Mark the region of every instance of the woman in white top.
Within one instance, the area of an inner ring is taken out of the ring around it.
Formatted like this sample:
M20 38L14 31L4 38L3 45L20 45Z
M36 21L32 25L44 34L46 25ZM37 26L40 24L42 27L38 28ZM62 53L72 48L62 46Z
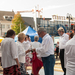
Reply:
M37 36L34 37L34 42L31 43L32 47L32 49L33 49L41 47L41 43L39 41L38 43L39 37ZM36 56L40 59L41 59L40 54L39 54ZM31 75L33 75L33 70L32 73Z
M26 35L25 38L24 42L22 43L24 47L24 48L27 52L28 49L30 49L30 45L31 47L29 39L29 35ZM27 67L30 66L31 66L30 60L31 54L29 53L27 53L25 59L26 60L25 65L26 72L28 75L27 71Z
M10 29L10 30L7 31L7 33L6 37L1 43L2 59L2 63L3 71L3 75L8 75L12 74L13 75L21 75L21 74L18 70L19 67L20 69L20 65L18 59L18 55L17 46L14 40L15 34L15 32L14 31ZM17 65L18 65L18 66L17 67Z
M16 43L18 47L18 52L20 65L20 69L21 75L26 75L25 67L24 63L25 65L25 54L26 54L28 50L26 52L25 50L22 43L24 42L25 38L25 34L23 33L19 33L18 36L18 41Z

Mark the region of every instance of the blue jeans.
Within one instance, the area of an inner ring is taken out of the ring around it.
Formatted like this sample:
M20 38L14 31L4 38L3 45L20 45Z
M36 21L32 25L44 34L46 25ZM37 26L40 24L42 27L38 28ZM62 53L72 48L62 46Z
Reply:
M45 75L54 75L54 68L55 60L54 55L51 55L47 57L42 57L43 64L44 68Z

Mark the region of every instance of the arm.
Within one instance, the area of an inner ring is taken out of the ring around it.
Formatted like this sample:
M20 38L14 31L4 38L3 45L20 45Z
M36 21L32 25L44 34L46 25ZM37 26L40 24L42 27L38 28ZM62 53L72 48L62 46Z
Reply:
M20 67L20 65L17 57L15 60L18 66L19 69Z
M52 41L52 39L51 38L47 38L43 40L42 45L41 47L37 48L36 47L36 52L39 53L44 53L48 51L48 47L49 47Z
M18 66L19 69L20 67L20 65L18 59L18 51L16 43L15 43L13 40L10 44L11 53L12 57L16 62Z

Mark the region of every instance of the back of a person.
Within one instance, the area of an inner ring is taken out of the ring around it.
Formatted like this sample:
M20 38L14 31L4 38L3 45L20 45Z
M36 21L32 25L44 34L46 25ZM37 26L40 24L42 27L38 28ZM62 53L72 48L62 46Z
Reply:
M22 43L26 51L27 50L30 48L30 42L29 41L25 41Z
M12 38L6 38L2 41L2 43L1 43L1 51L2 51L2 66L3 68L11 66L11 64L12 62L16 64L15 60L14 61L11 54L11 42L14 41ZM13 60L13 61L12 60ZM12 65L13 65L13 64Z
M32 48L37 48L41 47L41 43L37 42L32 42Z

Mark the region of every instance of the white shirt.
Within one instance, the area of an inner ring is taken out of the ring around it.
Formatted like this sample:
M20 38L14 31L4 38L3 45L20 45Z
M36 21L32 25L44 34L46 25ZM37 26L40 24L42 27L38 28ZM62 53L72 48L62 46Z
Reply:
M43 37L42 46L38 48L36 48L36 51L38 54L41 53L41 57L46 57L50 55L54 55L54 46L53 39L47 34Z
M32 49L41 47L41 43L37 42L32 42L31 45L32 45Z
M61 37L60 35L59 42L59 49L65 49L65 45L66 43L69 39L69 35L68 35L64 33Z
M27 41L25 41L22 43L26 52L28 50L30 49L31 51L32 46L31 48L31 42ZM31 59L32 57L32 56L31 52L30 52L25 55L28 55Z
M19 62L21 63L25 63L25 50L22 43L18 41L16 43L18 48L18 52Z
M75 75L75 34L72 39L71 39L66 43L65 52L67 60L66 66L67 72L66 70L66 75Z
M25 50L31 49L30 48L30 42L29 41L25 41L21 44L23 44Z
M31 43L32 47L32 49L38 48L41 47L41 43L39 42L35 42L35 41ZM41 56L40 53L36 56L39 57Z
M18 55L17 46L14 40L15 39L10 38L6 38L2 41L1 45L2 57L2 67L5 68L10 67L14 65L16 65L16 61L14 59L18 58Z

